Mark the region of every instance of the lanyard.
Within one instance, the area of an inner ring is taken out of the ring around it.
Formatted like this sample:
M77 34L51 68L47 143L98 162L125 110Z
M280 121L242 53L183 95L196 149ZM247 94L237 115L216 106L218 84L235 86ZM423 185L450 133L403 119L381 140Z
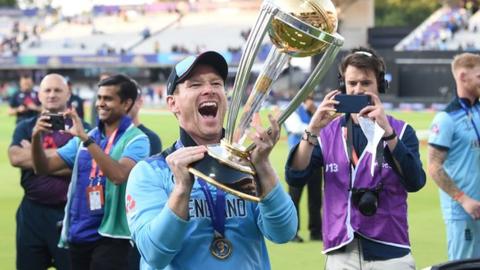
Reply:
M353 122L350 115L346 117L346 127L342 128L344 138L346 142L347 150L350 161L353 166L356 167L358 163L359 159L358 155L354 147L353 142ZM384 159L383 154L384 146L381 140L377 146L377 158L376 160L379 165L383 164Z
M103 177L103 173L99 168L95 160L95 159L92 158L92 162L90 174L89 178L90 180L90 186L91 186L94 179ZM104 150L104 153L108 155L109 155L111 149L117 133L118 129L118 128L109 136L107 144ZM100 181L98 181L98 185L100 185Z
M359 158L357 153L353 146L352 132L351 131L349 132L346 127L343 127L342 129L345 140L347 143L347 149L349 156L350 161L353 166L356 167L358 163Z
M214 204L213 199L207 184L203 179L197 179L202 188L202 190L205 195L207 201L207 205L211 214L212 224L216 233L219 233L223 238L225 229L225 193L221 190L217 188L216 201Z
M347 153L349 158L350 164L349 168L350 180L350 189L354 188L353 187L353 169L357 166L359 159L355 149L354 150L353 137L353 123L351 115L346 115L346 127L342 128L344 138L346 142L347 149ZM382 167L383 167L384 155L383 150L384 152L384 144L381 140L377 146L376 152L377 150L376 157L377 155L376 161L380 170L379 175L381 175ZM375 160L370 161L375 163Z
M470 111L469 110L466 105L461 101L463 100L459 100L459 102L467 117L468 118L469 118L475 131L477 137L477 141L480 142L480 132L479 132L477 127L474 122L473 118L474 114ZM472 111L474 110L473 109L475 105L472 105ZM477 113L478 111L480 115L480 113L477 108Z

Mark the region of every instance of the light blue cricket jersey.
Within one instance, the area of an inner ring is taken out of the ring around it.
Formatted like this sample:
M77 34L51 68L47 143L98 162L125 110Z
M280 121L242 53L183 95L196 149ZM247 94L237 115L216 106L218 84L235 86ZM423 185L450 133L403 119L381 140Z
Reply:
M480 148L478 138L471 120L472 118L478 131L480 132L480 104L478 101L472 106L467 103L465 103L469 116L461 105L460 100L456 97L447 107L444 111L437 114L434 119L430 128L429 144L448 151L443 167L446 172L454 181L458 188L474 199L480 201ZM445 220L460 220L471 219L460 204L455 201L446 193L440 189L440 198L443 215Z
M220 260L212 256L209 248L214 234L205 196L198 181L194 183L189 204L189 220L185 221L178 217L166 205L168 198L174 187L173 176L163 157L159 156L154 156L145 161L139 162L132 171L128 180L126 200L127 210L127 217L132 236L142 256L141 269L250 269L254 270L265 269L270 269L270 265L264 237L278 243L288 242L295 235L297 226L296 212L293 203L279 183L259 204L247 201L227 193L225 211L226 215L225 236L232 243L233 251L229 258ZM216 187L208 185L213 198L216 198Z

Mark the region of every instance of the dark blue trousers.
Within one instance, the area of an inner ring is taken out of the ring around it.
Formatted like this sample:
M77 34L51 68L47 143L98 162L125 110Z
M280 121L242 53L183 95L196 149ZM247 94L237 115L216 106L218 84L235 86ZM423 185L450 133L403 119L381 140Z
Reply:
M45 270L52 266L59 270L71 270L68 250L57 247L60 234L60 230L57 224L63 219L64 213L64 206L49 206L37 203L29 199L24 197L17 211L16 218L16 266L18 270Z

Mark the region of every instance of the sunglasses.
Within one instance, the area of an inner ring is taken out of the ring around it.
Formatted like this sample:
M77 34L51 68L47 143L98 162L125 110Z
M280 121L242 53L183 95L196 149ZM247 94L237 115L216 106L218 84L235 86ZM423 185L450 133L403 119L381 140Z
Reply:
M181 78L189 69L192 65L196 59L196 57L194 56L189 56L175 65L175 72L178 78Z

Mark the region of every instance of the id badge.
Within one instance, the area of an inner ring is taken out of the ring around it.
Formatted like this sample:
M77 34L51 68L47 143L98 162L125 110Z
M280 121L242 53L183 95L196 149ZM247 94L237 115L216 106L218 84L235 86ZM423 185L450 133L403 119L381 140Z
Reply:
M87 199L89 206L90 211L98 211L102 210L104 203L103 185L96 185L94 186L88 186L87 189Z

